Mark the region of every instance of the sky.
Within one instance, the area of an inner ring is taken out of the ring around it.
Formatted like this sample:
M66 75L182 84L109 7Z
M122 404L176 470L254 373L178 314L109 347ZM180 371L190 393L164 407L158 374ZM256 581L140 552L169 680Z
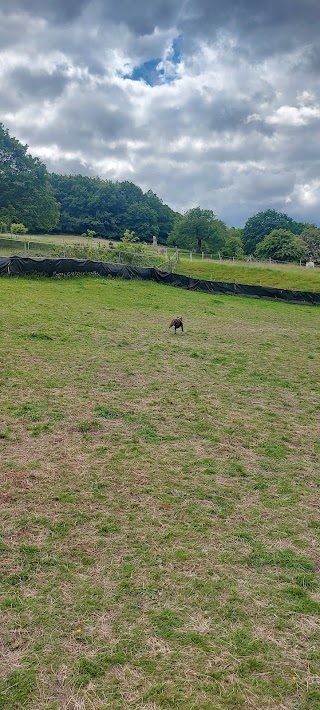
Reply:
M285 212L299 221L320 222L320 0L255 0L60 0L12 0L0 4L0 120L13 136L29 146L30 152L45 162L49 171L67 174L98 175L104 179L132 181L144 190L152 189L163 201L181 212L196 206L210 209L230 226L242 226L250 215L269 208Z

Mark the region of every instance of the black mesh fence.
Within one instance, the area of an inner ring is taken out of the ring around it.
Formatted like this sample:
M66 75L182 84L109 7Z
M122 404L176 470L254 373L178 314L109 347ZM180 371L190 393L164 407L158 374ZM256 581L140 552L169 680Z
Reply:
M52 277L60 275L85 274L95 274L105 277L119 277L125 279L151 280L156 282L190 290L223 295L235 295L274 300L298 304L320 305L320 292L311 292L282 289L252 285L238 284L227 282L219 282L203 280L168 272L164 272L155 267L143 267L89 260L63 258L59 259L51 258L37 258L13 256L0 258L0 275L28 275L35 274Z

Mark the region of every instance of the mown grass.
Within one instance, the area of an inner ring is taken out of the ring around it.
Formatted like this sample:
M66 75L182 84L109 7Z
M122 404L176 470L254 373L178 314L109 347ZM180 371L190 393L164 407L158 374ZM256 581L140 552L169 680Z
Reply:
M179 273L198 278L216 281L221 281L273 287L277 288L310 291L320 291L320 268L308 268L291 264L285 265L270 264L270 266L256 262L249 263L239 262L223 262L195 259L192 261L182 258L174 269Z
M319 452L319 314L316 308L193 293L147 283L88 278L48 279L1 279L0 285L1 422L0 426L1 502L0 552L2 564L1 611L2 650L0 669L0 708L43 710L107 708L206 710L316 710L319 706L319 539L318 474ZM176 314L185 316L185 335L174 335L167 326Z

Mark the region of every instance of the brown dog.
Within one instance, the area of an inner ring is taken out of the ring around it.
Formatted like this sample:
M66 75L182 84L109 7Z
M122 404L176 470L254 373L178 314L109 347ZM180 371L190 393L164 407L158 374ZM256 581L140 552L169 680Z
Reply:
M183 322L182 317L178 317L174 319L173 319L169 327L170 328L174 326L175 331L175 335L177 330L177 329L181 328L182 332L184 331L183 326Z

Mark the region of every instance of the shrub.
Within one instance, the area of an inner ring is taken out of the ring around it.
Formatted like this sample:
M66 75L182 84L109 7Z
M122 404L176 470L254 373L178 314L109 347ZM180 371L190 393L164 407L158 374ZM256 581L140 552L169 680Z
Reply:
M28 231L24 224L20 223L12 223L10 228L10 232L13 234L26 234Z

